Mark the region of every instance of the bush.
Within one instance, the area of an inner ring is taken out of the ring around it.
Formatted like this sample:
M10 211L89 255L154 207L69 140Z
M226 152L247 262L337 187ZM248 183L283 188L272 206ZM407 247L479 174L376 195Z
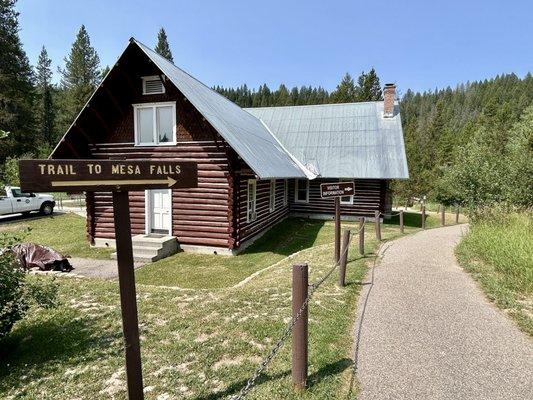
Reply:
M27 282L27 274L12 254L8 252L5 252L0 255L0 338L9 333L16 322L24 317L31 306L37 306L47 308L56 307L58 300L58 285L54 280L50 281L43 281ZM0 248L6 248L17 242L18 238L6 236L5 234L0 237Z

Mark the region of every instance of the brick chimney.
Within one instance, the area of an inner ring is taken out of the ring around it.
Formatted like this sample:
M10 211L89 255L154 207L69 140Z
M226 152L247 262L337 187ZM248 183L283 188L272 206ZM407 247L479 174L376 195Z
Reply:
M383 116L386 117L393 117L394 115L394 103L396 95L396 88L395 84L390 83L386 84L385 84L383 93L384 95L384 111Z

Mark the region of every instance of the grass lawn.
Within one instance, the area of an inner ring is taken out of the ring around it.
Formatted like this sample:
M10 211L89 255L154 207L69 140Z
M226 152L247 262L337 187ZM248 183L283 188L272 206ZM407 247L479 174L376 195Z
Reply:
M173 269L168 278L179 284L193 282L190 286L206 290L175 289L153 285L156 276L164 270L157 262L137 271L138 283L152 283L138 285L138 297L144 382L147 399L226 399L239 392L291 318L291 265L296 262L309 262L311 283L322 276L332 265L333 243L333 223L293 219L280 224L243 255L235 257L208 257L195 255L196 266L187 266L190 255L184 253L173 256L183 267ZM61 303L59 308L52 310L32 310L26 319L16 324L12 333L0 342L0 398L38 399L124 399L126 394L120 310L117 282L64 277L59 279ZM366 258L357 254L357 240L350 248L346 288L337 287L337 271L320 288L310 304L309 390L299 394L292 391L290 373L290 338L247 398L254 399L332 399L347 398L352 369L351 353L356 302L367 267L377 246L374 239L373 224L367 224ZM233 288L229 285L281 259L275 267L265 270L242 286ZM400 235L394 221L384 225L382 235L386 240ZM295 258L287 259L287 254L304 248ZM31 279L53 279L48 276L30 276ZM356 228L356 223L343 223L344 227ZM208 268L210 272L203 275L197 269ZM406 234L419 229L407 226Z
M7 223L0 225L0 233L5 232L20 234L24 242L32 242L49 246L63 254L75 257L109 259L110 255L113 250L102 248L91 248L87 241L85 227L86 222L85 218L75 214L59 214L50 216Z
M474 223L471 227L469 232L457 248L457 254L460 262L473 276L480 284L491 301L503 309L516 320L518 324L524 331L533 337L533 219L531 214L522 213L518 214L502 215Z

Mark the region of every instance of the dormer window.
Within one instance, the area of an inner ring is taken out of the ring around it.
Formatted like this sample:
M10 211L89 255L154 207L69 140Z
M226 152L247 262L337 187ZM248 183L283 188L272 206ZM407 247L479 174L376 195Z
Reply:
M134 122L135 144L139 146L171 145L176 143L176 102L161 102L159 103L148 103L134 104Z
M153 76L148 76L142 77L143 89L143 95L161 94L165 93L165 88L162 80L160 76L157 75Z

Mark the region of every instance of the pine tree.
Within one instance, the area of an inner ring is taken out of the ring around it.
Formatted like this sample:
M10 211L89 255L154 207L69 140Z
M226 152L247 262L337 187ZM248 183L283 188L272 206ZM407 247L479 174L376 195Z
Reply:
M357 92L355 84L353 79L349 73L346 73L342 80L337 86L335 91L331 95L331 101L334 103L346 103L353 102L357 101Z
M362 72L358 79L357 97L357 101L377 101L382 100L382 93L381 86L379 78L376 73L374 68L372 68L368 73Z
M61 83L61 89L64 91L61 120L62 130L67 128L85 104L92 93L100 81L101 77L100 64L98 55L95 49L91 46L89 36L84 25L82 25L73 44L69 55L65 60L65 68L59 72L62 74Z
M35 128L34 119L34 101L35 95L33 85L33 73L27 57L23 49L19 36L18 14L15 10L15 0L0 0L0 131L6 132L7 136L3 139L0 149L0 164L9 156L14 156L33 151L36 149L34 137Z
M159 54L164 57L168 60L173 63L173 59L172 55L165 30L161 28L158 34L158 42L155 48L155 51Z
M41 139L44 143L50 147L54 145L56 138L54 132L55 108L53 103L52 94L52 78L51 61L44 46L43 45L36 68L36 86L38 98L37 116L38 128Z

